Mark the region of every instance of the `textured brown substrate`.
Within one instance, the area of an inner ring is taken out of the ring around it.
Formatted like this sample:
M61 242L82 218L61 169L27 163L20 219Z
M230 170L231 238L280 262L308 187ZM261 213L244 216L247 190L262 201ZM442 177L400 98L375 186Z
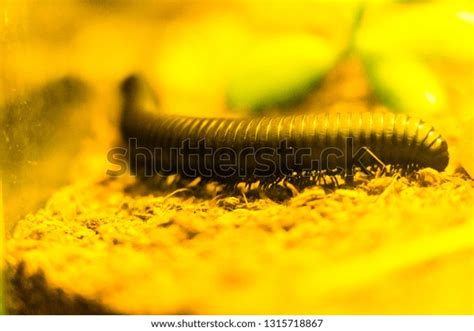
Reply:
M319 187L310 188L280 204L266 198L246 199L242 195L212 197L217 187L201 185L171 194L175 188L164 183L160 189L153 190L128 177L66 187L55 194L43 209L19 222L7 246L7 260L9 271L9 310L14 313L66 314L71 313L152 313L156 314L185 313L219 314L226 313L348 314L353 313L384 314L446 313L473 314L473 221L472 209L474 193L472 181L426 169L412 179L386 177L363 182L355 189L324 190Z

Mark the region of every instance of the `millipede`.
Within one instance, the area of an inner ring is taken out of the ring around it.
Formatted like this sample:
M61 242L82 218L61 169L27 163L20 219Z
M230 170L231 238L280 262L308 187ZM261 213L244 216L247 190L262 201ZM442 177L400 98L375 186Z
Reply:
M372 169L388 165L396 169L414 170L429 167L443 172L449 161L448 146L442 136L430 125L419 119L403 114L384 112L313 113L270 117L228 119L224 118L207 118L167 115L159 111L156 97L145 79L138 75L131 75L122 84L123 108L121 122L121 130L124 141L129 143L129 160L142 160L131 166L137 173L150 175L161 174L178 174L188 177L202 177L226 183L257 181L267 182L283 178L300 177L319 178L321 174L341 174L346 178L351 178L353 171Z

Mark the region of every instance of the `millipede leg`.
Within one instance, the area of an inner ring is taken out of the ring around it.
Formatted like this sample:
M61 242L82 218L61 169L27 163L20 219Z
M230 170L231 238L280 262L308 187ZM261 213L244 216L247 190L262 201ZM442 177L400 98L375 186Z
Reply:
M384 173L385 171L386 166L384 162L374 153L367 147L365 147L365 146L361 148L370 155L376 162L376 167L380 166L382 170L381 170L380 174L377 170L373 172L364 167L362 167L362 171L363 171L368 175L374 177L378 177Z

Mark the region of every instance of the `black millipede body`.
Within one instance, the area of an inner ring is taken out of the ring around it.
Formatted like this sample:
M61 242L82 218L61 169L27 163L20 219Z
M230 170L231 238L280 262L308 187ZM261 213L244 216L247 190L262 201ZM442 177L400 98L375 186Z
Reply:
M356 113L322 113L273 117L233 119L188 117L163 115L158 112L154 95L145 81L138 76L131 76L122 85L124 106L121 125L122 135L128 145L132 169L145 169L141 174L147 175L176 173L191 177L202 176L225 182L282 178L294 174L335 171L351 176L353 169L365 169L382 164L407 169L430 167L440 171L446 168L449 158L446 142L432 126L420 120L406 115L380 112Z

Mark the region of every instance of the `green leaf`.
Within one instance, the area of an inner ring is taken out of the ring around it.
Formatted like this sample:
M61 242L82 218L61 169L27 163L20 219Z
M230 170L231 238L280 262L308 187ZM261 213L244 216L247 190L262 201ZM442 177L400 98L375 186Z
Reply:
M444 90L435 74L423 63L407 56L393 54L389 55L385 54L377 54L365 59L365 65L369 81L376 97L383 103L394 111L418 114L435 113L444 109L446 105L446 96Z
M271 39L266 41L242 57L231 76L227 92L227 99L229 107L233 109L248 110L256 113L272 107L283 107L301 99L312 89L331 68L337 59L336 54L325 41L313 35L300 34Z

